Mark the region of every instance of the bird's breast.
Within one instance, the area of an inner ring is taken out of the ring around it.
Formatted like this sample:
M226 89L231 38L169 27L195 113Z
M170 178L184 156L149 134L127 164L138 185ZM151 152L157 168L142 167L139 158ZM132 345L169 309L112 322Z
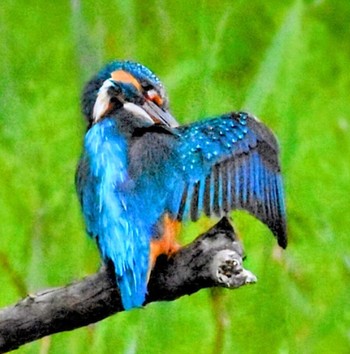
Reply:
M127 232L126 228L134 225L144 229L147 234L151 234L153 226L157 223L164 211L164 172L161 165L154 166L153 154L157 153L157 148L152 148L144 140L132 142L119 131L118 122L113 119L106 118L95 125L88 131L85 140L85 152L88 158L92 177L96 182L98 202L101 211L109 209L107 216L123 220L128 224L123 232ZM162 143L157 143L155 147L160 147ZM164 148L160 148L161 153L165 153Z

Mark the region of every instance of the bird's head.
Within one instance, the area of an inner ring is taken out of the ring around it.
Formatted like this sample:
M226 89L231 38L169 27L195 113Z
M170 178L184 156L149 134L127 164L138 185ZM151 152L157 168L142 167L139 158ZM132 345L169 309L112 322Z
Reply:
M160 81L149 69L142 65L131 61L114 61L106 66L93 78L89 81L84 90L82 100L83 112L90 126L96 123L106 116L115 113L119 109L123 109L131 113L148 125L160 123L173 127L179 125L168 111L168 99L164 87Z

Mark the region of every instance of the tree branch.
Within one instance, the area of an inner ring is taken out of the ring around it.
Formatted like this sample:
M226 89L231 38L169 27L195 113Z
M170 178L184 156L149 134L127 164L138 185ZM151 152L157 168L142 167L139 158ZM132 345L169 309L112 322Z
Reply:
M101 320L115 313L123 311L120 297L111 269L104 267L97 273L72 284L63 287L53 288L28 296L16 304L0 311L0 353L15 349L24 344L48 335L81 327ZM236 240L234 230L227 219L223 218L220 222L189 245L183 248L172 257L160 256L151 274L148 286L148 294L144 306L148 303L156 301L169 301L174 300L184 295L189 295L203 288L218 286L232 288L237 288L245 284L256 282L255 276L242 267L243 250L240 242Z

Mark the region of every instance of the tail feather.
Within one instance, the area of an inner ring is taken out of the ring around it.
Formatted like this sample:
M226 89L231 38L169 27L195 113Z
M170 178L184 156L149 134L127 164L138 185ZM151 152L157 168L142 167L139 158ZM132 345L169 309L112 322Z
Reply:
M119 288L123 306L125 310L128 310L137 307L141 307L145 300L147 289L147 284L146 280L147 274L142 275L143 281L139 281L137 285L134 280L135 274L131 269L127 269L122 276L116 274L117 284Z
M133 246L130 248L123 249L122 245L118 244L115 239L115 233L105 232L103 237L98 238L99 248L105 263L111 262L114 267L114 273L116 278L116 282L119 289L123 306L125 310L128 310L135 307L141 307L145 300L147 289L147 276L149 265L149 248L142 243L140 237L135 237L137 233L130 232L126 237L133 239Z

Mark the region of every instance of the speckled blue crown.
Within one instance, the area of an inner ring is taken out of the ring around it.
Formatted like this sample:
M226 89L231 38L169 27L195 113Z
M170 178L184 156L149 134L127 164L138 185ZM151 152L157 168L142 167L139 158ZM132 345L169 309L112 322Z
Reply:
M120 61L116 60L108 64L97 74L97 78L105 80L109 78L112 72L118 70L124 70L130 73L138 79L141 80L146 78L154 84L157 85L162 85L159 79L151 70L144 66L138 63L129 60L125 61Z

